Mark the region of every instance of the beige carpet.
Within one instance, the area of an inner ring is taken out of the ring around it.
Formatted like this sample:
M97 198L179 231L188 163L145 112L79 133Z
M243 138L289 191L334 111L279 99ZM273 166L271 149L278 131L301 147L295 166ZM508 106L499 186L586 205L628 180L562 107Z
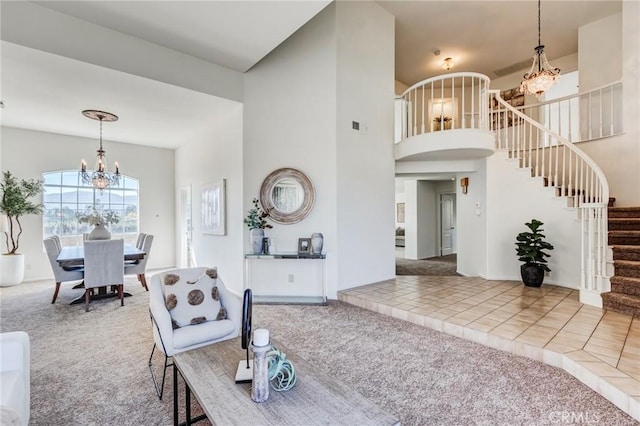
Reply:
M425 259L412 260L404 258L404 250L396 249L396 275L423 276L460 276L457 272L457 254L453 254L442 256L433 257Z
M404 425L534 425L557 424L563 413L597 420L602 424L629 425L638 424L600 396L561 370L339 302L332 302L329 306L255 305L254 310L254 327L269 327L273 336L313 364L340 379L387 410L398 415ZM55 306L50 304L53 286L50 282L25 283L17 287L0 289L0 331L26 330L30 335L32 344L32 400L31 425L170 425L172 418L171 378L168 383L165 401L160 402L155 395L147 367L147 359L152 346L151 327L148 315L148 294L131 279L127 288L134 296L125 299L124 308L115 299L93 303L89 313L84 313L84 306L67 304L83 291L64 287Z

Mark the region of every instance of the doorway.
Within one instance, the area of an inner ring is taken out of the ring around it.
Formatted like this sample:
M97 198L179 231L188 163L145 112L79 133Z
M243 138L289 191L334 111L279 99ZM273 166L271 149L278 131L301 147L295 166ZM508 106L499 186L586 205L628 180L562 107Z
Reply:
M456 253L456 195L452 193L448 193L444 194L440 194L440 254L442 256L450 255Z
M180 187L180 240L179 267L183 268L196 266L195 263L195 257L193 252L192 229L192 208L191 185Z

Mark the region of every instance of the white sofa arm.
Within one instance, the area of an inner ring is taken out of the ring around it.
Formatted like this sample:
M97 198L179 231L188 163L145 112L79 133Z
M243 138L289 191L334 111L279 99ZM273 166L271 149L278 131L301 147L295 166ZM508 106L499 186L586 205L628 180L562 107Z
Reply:
M0 333L0 382L0 404L2 425L9 424L14 425L19 418L18 424L28 425L30 414L30 343L28 334L22 331Z

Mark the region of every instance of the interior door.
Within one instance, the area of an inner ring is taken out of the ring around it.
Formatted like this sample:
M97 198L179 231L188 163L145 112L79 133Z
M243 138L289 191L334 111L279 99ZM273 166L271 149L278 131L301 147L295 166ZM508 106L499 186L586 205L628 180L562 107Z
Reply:
M441 194L440 198L441 214L441 254L442 256L454 253L455 251L455 194Z

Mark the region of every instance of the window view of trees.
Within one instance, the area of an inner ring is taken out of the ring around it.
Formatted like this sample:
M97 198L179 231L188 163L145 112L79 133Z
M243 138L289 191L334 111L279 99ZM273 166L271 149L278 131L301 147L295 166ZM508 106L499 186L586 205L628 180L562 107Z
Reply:
M119 185L101 191L83 183L79 176L78 171L57 171L43 174L44 188L43 200L44 206L43 225L45 238L51 235L70 236L77 236L91 231L91 226L87 224L79 224L76 216L78 212L85 212L87 207L95 205L97 209L114 210L120 218L119 223L108 226L112 234L138 234L138 180L124 175L121 177Z

